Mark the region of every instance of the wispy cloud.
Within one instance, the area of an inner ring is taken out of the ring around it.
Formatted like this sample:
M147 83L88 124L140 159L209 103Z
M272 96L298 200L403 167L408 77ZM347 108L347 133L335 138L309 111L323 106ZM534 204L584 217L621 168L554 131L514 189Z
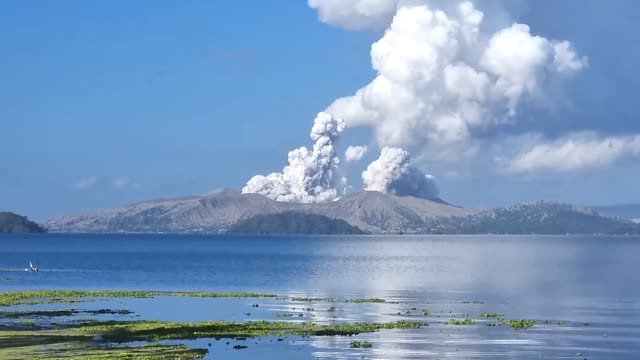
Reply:
M126 176L120 176L116 178L115 178L112 183L112 187L117 190L125 190L129 189L134 190L141 190L142 186L134 181L130 177Z
M507 162L509 170L516 173L528 173L544 171L549 172L567 172L607 166L625 157L634 156L640 156L640 135L612 136L606 137L593 132L582 132L570 134L562 138L552 141L542 139Z
M84 177L77 180L76 180L70 184L73 189L80 190L86 190L92 188L96 186L98 182L98 178L94 176L87 176L89 177Z

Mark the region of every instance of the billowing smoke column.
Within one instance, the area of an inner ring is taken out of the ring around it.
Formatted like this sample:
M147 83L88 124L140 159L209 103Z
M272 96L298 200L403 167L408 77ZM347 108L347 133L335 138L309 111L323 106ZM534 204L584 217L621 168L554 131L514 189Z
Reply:
M402 196L411 196L429 199L438 198L439 192L434 180L434 176L426 175L418 169L412 166L410 156L408 152L400 148L384 147L379 158L371 163L368 167L362 174L365 190L374 191Z
M320 20L329 24L354 29L388 27L382 37L371 46L372 65L377 74L372 82L358 90L354 95L338 99L326 109L331 114L345 119L350 127L365 126L373 128L379 146L396 146L430 155L426 159L457 162L454 154L465 151L450 151L454 145L466 149L475 134L485 132L490 128L515 122L519 105L528 100L543 97L546 89L587 66L587 59L578 56L570 42L553 40L532 34L528 25L515 23L496 31L500 24L486 24L485 14L468 1L401 0L309 0L309 5L318 11ZM430 5L439 3L443 10Z
M315 121L311 134L314 145L312 150L303 147L289 152L289 165L280 173L253 177L243 189L243 193L259 193L280 201L322 202L335 200L344 193L346 180L339 175L334 142L345 128L344 118L350 126L365 126L373 129L378 144L383 148L380 158L369 165L363 176L366 189L401 195L434 198L439 194L432 177L411 166L408 150L421 153L420 159L458 163L462 157L492 148L489 142L484 144L478 134L486 134L493 128L515 123L520 106L526 101L543 97L547 89L555 88L556 83L588 66L587 58L578 56L570 42L553 40L533 34L528 25L515 23L505 27L486 23L485 15L471 1L403 0L308 0L309 6L317 10L321 21L350 29L386 29L383 36L371 46L371 62L377 76L353 95L335 100ZM354 148L345 155L349 161L361 158L365 153Z
M242 193L259 193L277 201L310 203L315 202L325 202L334 200L343 194L346 180L337 174L339 161L334 147L334 143L345 129L345 123L342 119L334 118L329 114L321 112L317 116L311 131L310 136L314 143L312 151L303 146L288 153L288 159L289 165L284 168L282 173L273 173L267 176L258 175L249 180L246 186L242 189Z

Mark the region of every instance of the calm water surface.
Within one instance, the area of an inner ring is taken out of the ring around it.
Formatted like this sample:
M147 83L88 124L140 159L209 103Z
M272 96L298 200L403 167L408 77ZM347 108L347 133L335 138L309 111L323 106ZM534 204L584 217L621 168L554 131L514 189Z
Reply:
M330 304L317 304L294 321L366 321L379 322L405 320L428 321L431 325L423 329L383 331L354 338L334 337L288 338L283 343L271 338L251 339L246 350L232 350L234 343L214 342L209 358L227 359L277 358L282 359L362 359L526 359L530 358L577 359L640 359L640 284L639 280L640 237L533 237L450 236L274 237L152 235L79 235L48 234L44 235L0 235L0 278L0 290L55 289L110 289L192 291L254 291L289 296L352 298L380 297L400 304L345 304L331 317L327 311ZM119 307L134 310L133 318L190 321L224 319L240 321L272 320L275 312L299 312L306 304L260 299L260 309L251 308L256 299L219 299L157 298L118 300L116 305L91 303L91 307ZM539 323L527 331L514 331L507 327L451 326L441 324L453 316L476 315L482 312L504 312L506 319L533 319ZM373 342L374 349L348 349L353 339ZM29 260L42 269L38 274L23 272ZM192 346L207 347L211 339L188 342ZM426 320L421 314L427 308L431 314ZM406 309L415 308L419 310L405 314Z

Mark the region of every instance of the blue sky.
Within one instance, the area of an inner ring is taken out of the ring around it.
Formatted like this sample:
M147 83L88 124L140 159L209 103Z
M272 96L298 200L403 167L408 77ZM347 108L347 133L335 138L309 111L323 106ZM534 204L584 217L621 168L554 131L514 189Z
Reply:
M377 30L349 31L322 23L304 0L272 3L257 1L126 1L92 2L65 0L61 1L4 1L0 3L0 174L0 207L41 220L66 213L111 207L145 199L204 193L220 187L241 188L251 176L281 170L289 150L309 143L308 134L313 117L338 97L349 95L372 80L375 74L371 67L370 45L382 35ZM589 67L563 87L560 105L523 113L519 127L532 126L550 136L586 128L615 136L640 132L637 110L640 52L632 17L640 8L636 1L576 1L522 2L505 4L515 20L529 24L534 32L553 38L571 40L580 53L589 57ZM628 157L600 168L549 174L503 174L468 171L462 176L451 176L452 169L433 168L444 199L462 205L487 207L540 199L589 204L640 202L638 158ZM341 144L362 144L377 148L369 129L356 129L346 134ZM378 152L372 150L362 162L346 168L351 185L360 186L360 173Z

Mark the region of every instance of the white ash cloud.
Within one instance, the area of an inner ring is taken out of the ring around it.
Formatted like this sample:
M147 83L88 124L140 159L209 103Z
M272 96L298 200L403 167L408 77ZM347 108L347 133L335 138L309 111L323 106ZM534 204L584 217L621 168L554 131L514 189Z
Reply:
M320 19L328 24L357 29L381 25L388 26L382 37L371 46L371 62L377 76L353 95L335 100L325 111L345 119L350 127L363 126L373 128L378 145L401 147L412 151L422 159L457 163L459 159L451 155L460 152L450 150L471 146L475 139L495 128L512 125L517 120L518 110L523 103L543 98L545 90L588 66L587 58L579 56L570 42L545 38L532 32L528 25L515 23L503 28L492 22L470 1L441 2L422 0L405 1L379 0L309 0L310 7L318 10ZM431 4L441 4L443 10Z
M379 158L371 163L368 167L362 174L365 190L370 191L376 191L401 196L411 196L429 199L438 198L439 192L434 177L426 174L411 165L410 153L400 148L384 147Z
M314 144L312 150L303 147L290 151L288 155L289 166L284 167L282 173L273 173L266 176L260 175L255 176L247 182L246 186L242 189L242 193L258 193L278 201L312 203L333 201L343 195L346 181L339 173L339 159L336 154L334 144L345 129L345 123L342 119L333 117L327 113L322 112L317 115L311 131L310 136Z
M346 149L345 154L345 160L348 162L353 162L361 160L367 152L368 151L367 146L350 146Z

